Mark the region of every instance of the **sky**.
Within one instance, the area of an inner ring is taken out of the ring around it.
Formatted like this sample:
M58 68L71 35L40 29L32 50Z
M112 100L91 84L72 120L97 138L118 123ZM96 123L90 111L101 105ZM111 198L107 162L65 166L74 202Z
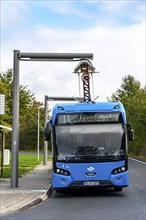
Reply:
M107 101L106 97L111 97L112 93L115 93L121 85L123 77L130 75L134 76L141 83L142 88L146 83L146 78L145 59L146 47L145 43L146 35L146 0L80 0L53 0L0 0L0 10L1 14L0 25L1 34L0 38L0 71L4 72L8 69L13 68L13 50L20 50L20 52L59 53L93 53L93 59L91 62L99 73L95 73L93 78L94 84L94 93L92 90L92 99L99 96L96 101ZM70 62L29 62L20 61L20 84L25 86L34 93L37 100L43 102L45 95L52 96L79 96L79 92L78 79L77 75L73 73L75 68L78 64L78 61Z

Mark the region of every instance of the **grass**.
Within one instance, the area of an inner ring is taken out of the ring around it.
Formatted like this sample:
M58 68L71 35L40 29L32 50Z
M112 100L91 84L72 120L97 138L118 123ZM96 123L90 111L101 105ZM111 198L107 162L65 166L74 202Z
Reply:
M146 156L142 155L137 156L133 154L129 153L128 156L135 159L146 162Z
M28 172L32 170L39 164L43 162L43 155L40 155L40 159L38 162L37 155L29 154L19 154L19 163L18 176L20 177L24 175ZM11 176L11 162L10 160L10 165L4 165L3 170L3 174L2 178L10 178ZM47 158L50 159L50 156ZM0 170L0 174L1 176L1 172Z

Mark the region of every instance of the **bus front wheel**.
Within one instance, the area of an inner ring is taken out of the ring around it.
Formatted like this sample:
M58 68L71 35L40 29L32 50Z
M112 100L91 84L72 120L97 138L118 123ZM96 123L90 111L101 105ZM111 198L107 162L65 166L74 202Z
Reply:
M64 189L56 189L56 193L63 193L64 191Z
M114 191L117 192L121 192L122 191L122 187L114 187Z

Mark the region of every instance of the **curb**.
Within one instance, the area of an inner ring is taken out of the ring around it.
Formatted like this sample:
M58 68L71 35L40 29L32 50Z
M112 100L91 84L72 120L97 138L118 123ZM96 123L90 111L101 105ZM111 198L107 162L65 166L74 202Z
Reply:
M18 209L17 211L23 211L36 205L48 199L50 196L53 190L52 187L52 185L50 185L46 192L40 197L35 199L35 200L30 203L29 203L26 205Z
M146 164L146 162L144 161L133 158L129 157L129 159L130 159L143 164Z

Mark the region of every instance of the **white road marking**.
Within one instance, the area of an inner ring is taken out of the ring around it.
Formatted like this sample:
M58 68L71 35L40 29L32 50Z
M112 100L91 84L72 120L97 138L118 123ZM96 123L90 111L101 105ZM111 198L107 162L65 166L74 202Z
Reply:
M142 163L146 165L146 162L138 160L133 158L128 158L130 159L140 163Z

